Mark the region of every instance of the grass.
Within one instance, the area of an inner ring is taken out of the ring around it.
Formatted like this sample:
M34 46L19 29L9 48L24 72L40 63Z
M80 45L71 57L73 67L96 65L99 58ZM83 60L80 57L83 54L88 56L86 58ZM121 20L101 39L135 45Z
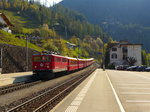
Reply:
M8 33L4 31L0 30L0 43L14 45L24 47L26 47L26 40L17 38L16 39L15 35ZM28 43L29 48L33 49L40 52L44 50L44 49L37 46L31 43Z
M38 27L37 23L36 25L33 23L32 24L32 20L29 19L31 18L27 18L23 17L23 14L18 14L17 12L4 10L0 10L0 12L3 12L12 23L14 26L17 23L22 25L23 26L23 30L22 33L29 33L29 34L33 32L34 30L34 28ZM26 40L17 38L16 39L15 35L8 33L2 30L0 30L0 43L14 45L19 46L26 47ZM31 43L28 43L29 48L33 49L40 52L44 50L44 49L37 46ZM31 26L35 26L35 27L29 27Z
M21 24L23 27L24 28L23 31L25 31L26 34L26 31L30 31L28 33L34 29L35 28L39 27L39 23L35 21L32 20L32 18L24 14L26 13L22 12L18 12L20 13L14 11L2 10L0 10L0 12L3 12L11 22L14 26L17 22L17 24Z

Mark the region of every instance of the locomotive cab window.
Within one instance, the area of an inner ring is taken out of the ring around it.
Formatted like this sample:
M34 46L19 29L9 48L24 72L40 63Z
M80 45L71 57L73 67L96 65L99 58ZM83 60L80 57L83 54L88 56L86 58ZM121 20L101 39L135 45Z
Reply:
M51 61L51 57L49 56L34 56L33 59L34 62L42 62L40 61L47 62L47 61L50 62Z
M41 57L39 56L35 56L34 58L33 56L33 61L36 62L40 62L41 61Z
M42 61L45 62L50 62L51 61L51 57L49 56L42 56Z

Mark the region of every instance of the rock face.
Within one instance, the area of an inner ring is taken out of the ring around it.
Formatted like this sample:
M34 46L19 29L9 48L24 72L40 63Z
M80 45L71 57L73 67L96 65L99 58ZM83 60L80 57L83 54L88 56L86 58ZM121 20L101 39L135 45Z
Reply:
M2 73L7 73L22 72L26 71L26 62L27 64L26 57L26 48L24 47L14 46L12 45L0 44L0 48L3 48L3 53L2 57L3 57L2 69ZM28 53L28 71L32 71L32 56L33 54L37 54L38 52L29 48L28 51L29 55Z

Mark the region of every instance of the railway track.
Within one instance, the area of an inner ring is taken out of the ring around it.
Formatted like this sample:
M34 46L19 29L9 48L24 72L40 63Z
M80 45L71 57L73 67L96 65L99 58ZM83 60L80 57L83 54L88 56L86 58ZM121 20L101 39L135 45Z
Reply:
M50 90L45 91L41 94L40 94L37 96L17 106L7 111L8 112L39 112L48 111L50 110L57 104L66 96L75 88L85 79L96 69L94 68L91 70L87 71L87 72L82 74L77 77L75 77L57 86L52 89L48 89Z
M21 83L8 85L6 86L0 87L0 95L3 95L7 93L11 93L11 92L25 88L32 86L36 84L41 83L41 81L34 81L36 82L25 83Z

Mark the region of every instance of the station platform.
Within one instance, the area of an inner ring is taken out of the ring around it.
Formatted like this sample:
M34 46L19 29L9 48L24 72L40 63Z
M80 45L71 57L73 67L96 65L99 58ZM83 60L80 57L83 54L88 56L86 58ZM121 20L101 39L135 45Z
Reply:
M94 72L93 72L91 76L90 76L83 82L62 101L55 107L49 112L120 112L120 109L115 97L115 96L108 80L107 75L106 77L106 72L101 70L102 69L98 69Z
M20 82L27 81L31 79L33 73L31 72L17 72L19 73L14 73L4 74L0 74L0 86L9 85L7 84L12 84Z

